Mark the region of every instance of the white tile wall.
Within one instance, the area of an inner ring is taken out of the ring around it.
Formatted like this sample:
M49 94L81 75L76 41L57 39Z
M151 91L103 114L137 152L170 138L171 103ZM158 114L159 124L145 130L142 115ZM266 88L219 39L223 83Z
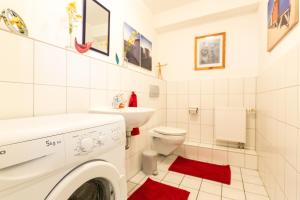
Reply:
M89 88L90 86L90 60L89 58L73 52L67 52L67 86Z
M66 52L64 49L56 48L56 47L39 42L35 42L34 45L34 53L35 51L34 58L34 83L39 84L46 84L53 85L66 86L66 72L67 68L66 67L67 57Z
M138 105L143 106L152 107L156 109L154 116L145 126L141 127L142 134L132 138L132 146L127 152L127 157L126 164L128 177L130 177L140 170L141 166L141 151L150 146L149 139L145 133L149 128L166 123L166 82L157 79L151 76L99 60L51 45L13 34L4 31L0 31L0 41L5 51L1 52L0 79L0 119L4 119L71 112L87 112L91 106L110 106L112 101L112 97L120 92L124 93L125 97L129 97L131 91L137 91L138 101ZM159 85L161 95L157 98L149 98L149 84ZM184 92L187 87L183 86L178 90ZM183 117L179 120L187 121L187 117ZM180 99L183 104L187 104L184 99ZM176 109L174 117L176 123Z
M65 113L67 109L66 104L67 106L66 98L67 100L66 91L66 87L57 86L41 85L35 85L34 88L34 115L39 116L37 115L57 114L61 113Z
M107 88L107 66L105 65L100 61L93 59L92 58L90 65L91 63L91 88L96 89L101 89L103 90Z
M186 93L191 94L200 94L201 90L201 81L199 80L194 80L192 81L188 81L188 92Z
M185 142L180 148L176 150L174 154L186 157L191 159L218 164L230 164L231 166L247 168L248 169L257 170L258 163L257 160L257 153L253 150L249 150L239 149L221 146L215 145L204 144L200 144L196 142Z
M18 117L25 117L32 116L33 114L33 84L17 83L12 83L0 82L0 91L1 95L0 102L0 111L1 109L0 115L1 119L4 119Z
M228 79L218 79L214 80L215 84L214 82L214 94L228 94Z
M108 90L120 91L121 87L121 71L119 67L113 67L109 66L110 68L107 72L107 78L108 76L107 82L107 86Z
M187 137L187 141L210 144L221 144L220 142L216 142L214 138L214 107L227 106L251 108L255 109L256 105L255 101L256 95L255 96L256 86L256 78L250 77L245 78L221 79L192 80L190 81L173 81L167 83L167 124L170 126L174 126L182 128L186 128L188 132ZM247 143L246 145L247 149L255 149L255 114L248 114L247 119ZM188 114L188 107L196 107L200 108L199 114L195 116ZM222 144L229 147L229 144L223 142Z
M246 158L243 156L243 154L235 152L230 152L228 153L228 157L229 163L230 163L235 166L243 166L245 161L244 159Z
M229 94L243 94L244 90L244 79L229 79Z
M110 106L109 105L108 103L106 103L107 96L106 95L106 90L101 90L91 89L90 92L90 107L94 108L103 106L104 105Z
M273 63L269 65L266 71L262 72L257 79L257 124L256 129L257 151L259 158L259 170L260 174L269 194L271 200L277 200L281 199L288 200L295 200L300 199L299 187L300 183L299 176L300 172L299 168L300 162L300 140L299 132L300 124L299 93L300 89L299 84L299 71L300 67L299 62L299 46L292 49Z
M19 37L4 31L0 31L0 38L1 46L2 50L0 56L1 63L0 68L1 73L0 74L0 81L16 82L29 83L33 83L33 45L34 45L33 41L20 36Z
M201 80L201 94L214 94L214 81L213 79L210 79L206 80Z
M300 200L300 186L299 181L300 183L300 174L297 174L297 200Z
M90 99L89 101L90 96L89 94L90 90L89 89L81 88L76 88L68 87L67 90L67 112L71 113L72 112L85 112L89 110L89 105Z
M217 107L227 107L229 103L228 102L229 100L227 95L221 94L215 94L214 97L214 106Z

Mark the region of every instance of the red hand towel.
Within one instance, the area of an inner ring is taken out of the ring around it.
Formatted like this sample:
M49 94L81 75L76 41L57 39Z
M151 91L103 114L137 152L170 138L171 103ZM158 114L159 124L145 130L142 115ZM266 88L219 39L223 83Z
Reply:
M132 107L137 107L137 97L135 93L135 92L132 91L132 93L129 100L129 105L127 106ZM139 135L140 133L139 128L133 128L133 129L131 133L132 136Z

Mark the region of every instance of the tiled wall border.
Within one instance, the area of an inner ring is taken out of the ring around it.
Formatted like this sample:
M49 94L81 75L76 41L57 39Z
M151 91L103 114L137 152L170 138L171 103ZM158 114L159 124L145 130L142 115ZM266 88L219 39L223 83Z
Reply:
M228 164L233 166L257 170L257 156L256 151L252 150L240 149L228 147L220 146L216 145L202 144L191 142L185 142L179 149L175 151L175 155L185 156L185 157L201 161L224 165Z

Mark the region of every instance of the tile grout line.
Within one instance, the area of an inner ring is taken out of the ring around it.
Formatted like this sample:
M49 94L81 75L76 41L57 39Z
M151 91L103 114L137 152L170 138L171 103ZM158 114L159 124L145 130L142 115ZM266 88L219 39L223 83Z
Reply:
M196 199L198 199L200 196L199 197L201 189L203 181L203 179L201 179L200 188L199 186L198 191Z
M32 105L33 107L32 110L33 108L32 113L33 111L32 115L35 116L35 105L34 107L35 101L35 91L36 93L35 88L35 66L36 68L35 63L35 50L36 52L35 47L35 42L31 43L33 44L33 54L32 58L33 64L33 72L32 76L33 74L32 87L33 93L33 97L32 101L33 105Z
M183 176L178 186L180 186L183 181L183 180L186 176L184 173Z
M65 79L66 77L65 84L66 86L65 91L66 98L65 101L65 111L67 114L68 110L68 85L67 87L68 83L68 65L69 67L68 57L69 57L67 52L65 52L65 62L66 66L65 64L66 69L64 70L66 70L66 74L65 77L66 75Z
M221 200L223 197L223 184L221 184Z
M247 199L246 194L244 183L246 183L244 181L243 174L241 169L240 167L241 179L242 177L243 190L245 199Z
M166 173L162 178L160 182L164 180L169 172L170 171L166 171Z
M91 108L91 90L92 92L91 87L91 68L92 62L90 58L88 62L89 62L89 108Z

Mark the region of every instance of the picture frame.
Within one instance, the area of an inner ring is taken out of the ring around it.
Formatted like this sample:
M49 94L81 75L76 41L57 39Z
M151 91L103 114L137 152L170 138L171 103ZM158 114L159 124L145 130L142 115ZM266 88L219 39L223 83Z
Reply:
M141 66L144 70L145 69L149 71L152 71L152 42L143 35L141 35Z
M208 35L200 36L195 37L194 59L195 63L195 70L205 70L220 69L224 69L225 67L226 53L226 33L224 32L220 32L222 33L217 33Z
M96 52L100 53L104 55L109 56L110 48L110 10L105 7L100 3L96 0L84 0L83 3L83 12L82 35L82 42L83 44L90 41L93 41L92 45L90 49Z
M267 50L270 52L285 36L289 31L293 29L294 26L298 23L299 19L299 0L269 0L268 3L268 8L267 6L268 12L267 16L268 24L267 22L268 35Z
M141 39L141 35L138 31L128 24L126 23L124 23L124 33L123 31L124 37L123 35L124 49L124 58L126 61L127 62L137 66L140 66L141 64L141 47L140 43Z
M125 22L124 24L123 31L123 49L124 61L133 65L140 67L145 70L152 71L152 42L138 31L134 28Z

